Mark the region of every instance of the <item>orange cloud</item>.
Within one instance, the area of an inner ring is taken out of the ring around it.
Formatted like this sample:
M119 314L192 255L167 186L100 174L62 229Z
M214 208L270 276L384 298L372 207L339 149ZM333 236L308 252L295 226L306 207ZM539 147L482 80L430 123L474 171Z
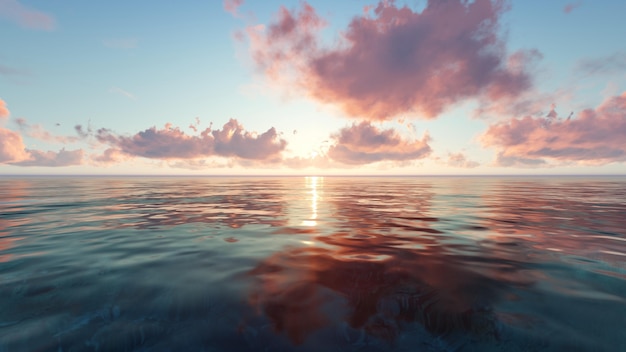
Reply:
M4 100L0 99L0 119L2 119L6 118L10 115L10 111L8 109Z
M0 128L0 163L8 163L17 162L29 159L29 154L25 150L25 148L22 137L20 134L10 130L4 128Z
M82 163L82 159L83 151L79 149L71 151L62 150L58 152L49 151L45 152L38 150L27 149L24 144L22 136L18 133L4 128L0 128L0 163L5 164L9 164L17 166L37 166L54 167L74 165L78 165Z
M571 115L565 119L559 118L554 110L546 117L525 117L491 125L481 139L485 146L499 149L497 164L504 166L533 166L546 165L548 161L567 162L579 162L591 164L601 164L626 161L626 102L626 92L621 95L610 98L595 109L587 109L579 113L574 119Z
M478 0L471 3L459 0L441 1L430 0L423 12L417 12L407 7L396 6L393 1L380 1L371 17L367 14L354 17L337 46L324 48L320 46L319 31L326 23L306 2L298 12L281 8L275 21L266 28L252 27L247 30L252 57L259 69L274 80L292 79L305 91L316 100L338 106L350 116L369 119L386 120L403 113L416 114L424 118L434 118L455 104L470 98L483 98L495 100L518 95L532 86L531 77L526 71L527 61L537 55L533 53L520 52L508 57L505 48L505 42L498 34L498 20L505 7L502 1Z

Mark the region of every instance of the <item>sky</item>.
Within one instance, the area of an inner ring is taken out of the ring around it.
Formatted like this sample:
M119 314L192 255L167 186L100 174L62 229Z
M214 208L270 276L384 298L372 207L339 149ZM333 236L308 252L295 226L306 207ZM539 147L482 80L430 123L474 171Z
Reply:
M295 1L214 0L175 2L158 1L0 0L0 175L96 174L213 175L397 175L626 174L626 48L624 44L626 2L620 0L582 1L473 0Z

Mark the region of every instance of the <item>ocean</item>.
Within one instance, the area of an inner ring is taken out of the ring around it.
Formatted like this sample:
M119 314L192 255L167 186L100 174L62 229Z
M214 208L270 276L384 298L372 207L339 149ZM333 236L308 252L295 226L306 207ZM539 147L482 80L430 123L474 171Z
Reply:
M3 176L0 180L0 351L546 351L626 351L626 177L120 177L29 177Z

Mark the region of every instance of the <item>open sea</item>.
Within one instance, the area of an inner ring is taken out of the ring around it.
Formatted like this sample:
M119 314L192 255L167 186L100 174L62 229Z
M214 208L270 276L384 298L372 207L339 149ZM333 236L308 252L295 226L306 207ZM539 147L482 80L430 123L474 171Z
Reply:
M626 177L89 177L4 177L0 178L0 352L27 351L413 351L626 351Z

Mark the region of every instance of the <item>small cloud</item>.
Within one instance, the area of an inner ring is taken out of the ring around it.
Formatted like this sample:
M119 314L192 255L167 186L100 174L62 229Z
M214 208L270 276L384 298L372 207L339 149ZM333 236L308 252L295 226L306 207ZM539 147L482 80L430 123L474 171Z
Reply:
M109 91L110 93L114 93L122 95L132 100L137 100L136 96L133 94L129 92L118 87L112 87Z
M22 136L18 133L4 128L0 128L0 163L8 163L17 162L29 159L29 155L26 151Z
M0 121L9 117L10 113L10 112L7 107L6 103L4 100L0 99Z
M140 41L136 38L120 38L116 39L106 39L102 42L105 47L116 49L134 49L138 47L138 42Z
M382 161L403 161L420 159L426 157L432 152L428 142L430 138L426 133L421 140L407 141L395 131L391 129L381 130L374 126L368 122L362 122L342 129L337 134L333 135L334 143L328 150L328 156L332 159L341 163L354 165L367 164Z
M563 11L565 14L569 14L570 13L575 9L581 6L583 2L581 1L577 1L575 2L566 4L563 9Z
M0 75L7 76L14 76L21 75L19 76L28 75L28 72L26 71L10 67L0 64Z
M461 152L457 153L450 153L448 154L448 158L447 165L454 167L463 168L474 168L480 166L480 163L474 161L468 160L466 156L462 153Z
M591 59L586 59L579 62L577 66L577 70L590 75L599 74L604 74L623 73L626 69L626 52L617 52L610 55L603 57Z
M19 127L22 133L31 138L32 138L47 142L60 143L72 143L77 142L80 138L73 136L61 136L53 134L48 131L40 124L32 124L28 123L26 119L22 118L18 118L14 120Z
M91 155L91 160L100 166L105 166L113 164L116 164L129 159L130 157L122 152L120 149L114 148L108 148L101 154Z
M235 17L239 17L238 9L244 2L244 0L224 0L223 3L223 7L225 11L229 13Z
M32 29L49 31L54 29L56 25L55 19L51 16L41 11L35 10L23 5L16 0L0 0L0 17L16 23L22 27Z

